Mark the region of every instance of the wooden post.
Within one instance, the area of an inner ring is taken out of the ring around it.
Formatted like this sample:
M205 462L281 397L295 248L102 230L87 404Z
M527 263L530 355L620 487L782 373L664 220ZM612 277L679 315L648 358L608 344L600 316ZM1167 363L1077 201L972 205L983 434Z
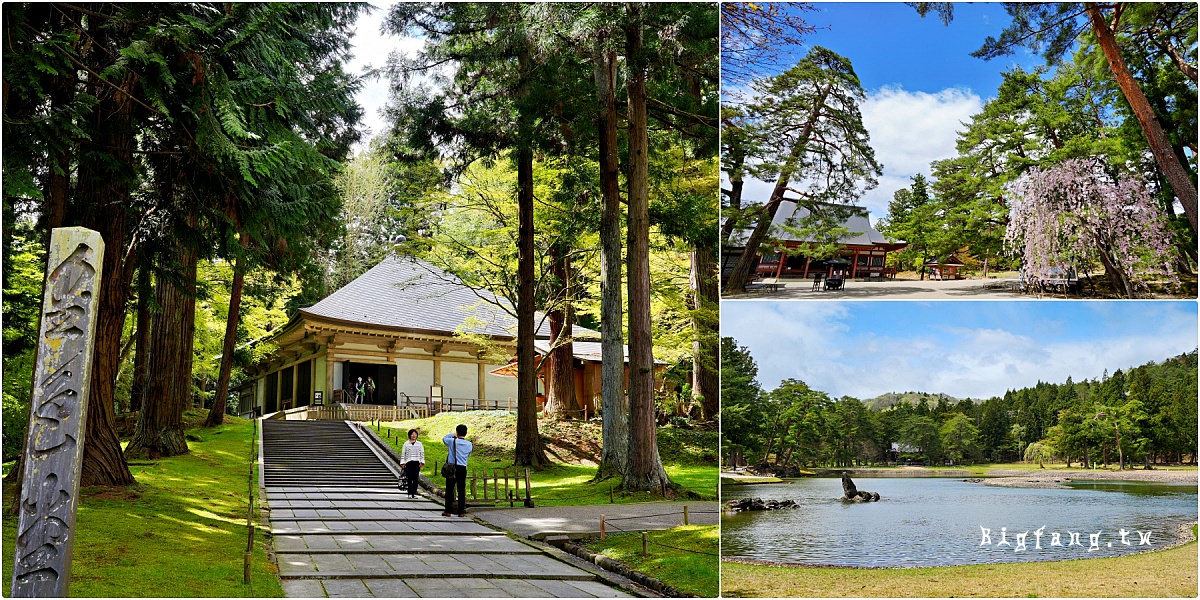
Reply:
M243 584L249 584L251 579L251 552L244 552L243 569Z
M472 469L470 480L470 487L471 497L473 500L477 499L476 484L478 475L476 471Z
M50 241L39 333L39 343L32 381L32 390L16 542L16 553L11 590L11 597L68 597L79 487L97 315L97 302L103 271L104 242L98 232L78 227L53 229Z
M606 516L602 514L600 517L600 539L603 540L606 538Z
M610 498L610 504L615 503L614 499L613 492L615 485L614 486L610 486L609 490Z
M689 523L689 519L688 506L684 504L683 509L683 525L688 527Z
M533 508L533 503L531 498L530 487L530 480L529 469L525 467L524 477L525 475L525 493L526 491L525 506L528 508Z
M642 535L642 556L644 557L648 556L648 532L643 531L641 535Z
M488 484L487 469L482 470L483 476L482 474L483 486L483 499L486 501L488 498Z
M496 472L496 470L494 467L492 471L493 479L493 495L494 499L498 501L500 500L499 489L499 479Z

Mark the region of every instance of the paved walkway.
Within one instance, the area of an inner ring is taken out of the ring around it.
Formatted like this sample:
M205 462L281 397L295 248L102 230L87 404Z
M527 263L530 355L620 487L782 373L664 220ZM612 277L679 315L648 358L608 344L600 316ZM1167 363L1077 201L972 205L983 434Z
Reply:
M442 506L425 498L409 499L405 493L383 488L266 487L265 502L270 514L269 525L285 594L289 597L627 597L632 594L609 586L598 578L598 570L581 562L571 565L543 548L513 539L470 518L441 517Z
M991 299L1027 300L1040 298L1035 294L1022 294L1012 291L1018 281L1014 279L998 279L931 280L910 280L902 279L879 281L847 281L843 289L835 291L812 291L812 280L788 279L781 280L782 288L775 292L761 291L725 296L730 299L780 300L785 299L820 299L824 300L863 299ZM1042 298L1053 298L1043 294Z
M556 535L579 537L598 535L600 531L600 516L605 515L607 532L663 530L682 525L683 507L687 505L689 525L714 525L719 523L719 507L717 502L656 502L625 504L522 508L472 508L472 512L482 521L524 537L540 539Z

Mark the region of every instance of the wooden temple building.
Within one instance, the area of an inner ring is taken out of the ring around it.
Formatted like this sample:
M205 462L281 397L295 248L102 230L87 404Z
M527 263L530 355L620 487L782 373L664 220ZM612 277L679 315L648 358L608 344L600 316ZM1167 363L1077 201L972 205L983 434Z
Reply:
M310 405L359 402L396 406L425 405L433 414L442 410L501 409L515 410L517 397L515 318L496 304L505 302L486 291L474 289L425 261L406 257L388 257L352 282L313 305L299 310L288 323L254 343L274 345L274 351L249 369L254 378L238 388L240 411L263 414ZM575 410L587 409L594 415L600 401L600 333L576 325L573 330L576 382ZM549 350L550 336L548 321L537 316L542 327L536 332L535 349L544 356ZM372 396L357 399L354 390L359 378L371 377L377 385ZM539 396L546 386L539 380Z
M826 260L816 260L802 254L800 249L819 243L816 239L800 237L784 228L785 224L795 229L813 216L809 208L784 199L780 204L772 224L770 236L781 242L779 252L767 253L759 261L756 272L759 276L781 278L803 278L828 277L837 273L850 278L895 277L895 269L886 266L887 254L907 247L906 242L888 238L871 226L867 210L863 207L823 204L813 205L812 210L826 210L839 222L838 226L847 232L836 241L841 246L833 257ZM736 246L739 235L735 235L728 249L723 248L723 262L736 262L741 253ZM748 230L739 237L744 241L749 235ZM723 269L732 268L732 264L724 264Z

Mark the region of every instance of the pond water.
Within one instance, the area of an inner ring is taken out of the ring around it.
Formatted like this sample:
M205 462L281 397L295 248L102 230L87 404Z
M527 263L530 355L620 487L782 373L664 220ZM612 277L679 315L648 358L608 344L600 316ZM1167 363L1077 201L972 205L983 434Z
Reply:
M1055 560L1121 555L1169 545L1175 542L1178 524L1197 519L1197 485L1104 481L1077 481L1068 489L1032 489L993 487L957 479L856 477L857 489L880 493L882 499L877 503L843 504L841 482L835 478L808 478L777 484L722 487L722 500L749 497L796 501L801 508L724 515L722 519L722 556L806 564L871 567L902 567ZM1018 551L1017 534L1027 532L1024 549ZM1148 544L1142 544L1138 531L1150 533ZM1060 533L1060 545L1052 545L1054 532ZM1078 533L1078 544L1072 545L1070 532ZM1035 540L1035 530L1044 527L1040 541ZM1119 530L1126 529L1125 545ZM1098 533L1094 550L1090 540ZM982 527L990 530L986 541Z

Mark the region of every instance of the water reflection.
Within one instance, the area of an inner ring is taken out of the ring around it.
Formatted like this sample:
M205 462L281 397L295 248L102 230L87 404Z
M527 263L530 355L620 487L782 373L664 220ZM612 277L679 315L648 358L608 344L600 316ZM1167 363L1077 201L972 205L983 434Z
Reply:
M1197 519L1197 486L1114 482L1074 482L1069 489L1000 488L950 479L864 478L858 488L882 494L879 503L844 504L837 500L842 491L839 479L809 478L782 485L731 486L722 489L724 500L751 497L797 501L799 509L727 515L722 519L722 551L723 555L808 564L897 567L1050 560L1120 555L1147 549L1147 545L1138 546L1137 531L1151 531L1149 547L1162 548L1174 541L1177 524ZM1024 549L1017 550L1016 534L1027 532ZM989 529L991 544L983 544L983 528ZM1061 545L1050 545L1056 531ZM1094 548L1089 535L1100 533ZM1125 529L1127 546L1118 532ZM1035 531L1041 528L1043 537L1035 539ZM1079 545L1070 544L1074 532Z

